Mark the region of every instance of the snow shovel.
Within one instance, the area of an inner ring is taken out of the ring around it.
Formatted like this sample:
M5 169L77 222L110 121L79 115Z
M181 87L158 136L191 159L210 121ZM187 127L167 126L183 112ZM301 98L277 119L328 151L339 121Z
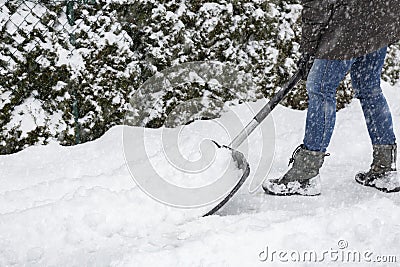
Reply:
M218 211L219 209L227 203L243 184L249 175L250 171L249 165L243 154L236 150L247 138L261 123L271 112L285 97L294 87L302 78L301 70L298 70L289 80L270 100L255 116L252 120L234 139L228 146L224 145L219 145L215 140L210 140L219 148L226 148L230 149L232 153L232 157L236 164L239 169L244 171L240 179L237 183L225 198L221 201L212 209L203 216L203 217L211 215Z

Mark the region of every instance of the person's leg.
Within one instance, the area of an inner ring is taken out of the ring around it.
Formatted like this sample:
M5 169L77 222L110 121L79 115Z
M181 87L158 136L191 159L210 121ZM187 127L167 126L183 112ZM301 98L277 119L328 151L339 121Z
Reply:
M397 150L396 139L393 131L392 116L386 100L382 92L380 84L381 78L381 73L386 53L387 48L383 48L379 50L359 58L357 58L351 69L352 81L356 96L360 101L371 141L373 146L373 160L370 169L366 172L361 172L357 174L355 178L357 182L363 185L374 187L385 192L395 192L400 191L400 180L396 172L396 158Z
M329 144L334 128L336 116L336 90L340 82L346 74L349 71L354 60L330 60L316 59L310 71L306 84L308 96L308 107L304 139L303 141L305 146L308 150L325 152Z
M288 164L293 163L291 168L280 178L265 181L262 186L266 193L276 195L292 195L296 194L312 196L320 194L321 190L321 184L319 174L319 170L322 166L324 161L324 157L328 155L325 152L330 140L335 122L336 106L336 88L347 72L350 68L353 60L346 61L334 60L326 60L316 59L309 73L307 84L307 90L309 98L309 103L307 115L304 143L295 150Z
M381 80L381 75L387 48L383 48L379 50L356 59L351 68L351 75L353 87L355 91L355 96L360 100L371 141L373 145L391 145L395 144L396 140L393 130L392 118L391 113L386 100L382 92L380 84Z

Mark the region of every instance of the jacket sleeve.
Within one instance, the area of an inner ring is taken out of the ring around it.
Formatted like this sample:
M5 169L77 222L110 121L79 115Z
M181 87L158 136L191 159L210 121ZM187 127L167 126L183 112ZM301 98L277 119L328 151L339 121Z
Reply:
M319 41L321 36L328 25L333 12L334 5L332 0L302 0L303 9L302 12L302 33L300 51L303 53L307 53L311 55L315 54L317 50Z

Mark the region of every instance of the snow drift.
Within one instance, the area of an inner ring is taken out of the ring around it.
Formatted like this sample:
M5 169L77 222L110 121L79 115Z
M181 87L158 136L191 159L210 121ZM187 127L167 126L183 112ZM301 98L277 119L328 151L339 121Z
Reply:
M260 189L253 194L248 193L246 185L218 215L202 218L196 210L182 210L166 206L151 199L136 186L127 169L122 151L122 126L114 127L98 140L73 147L63 147L54 143L44 146L31 147L19 153L0 157L0 266L254 266L258 265L278 266L280 262L276 255L273 263L270 258L262 260L266 249L280 251L315 251L320 255L326 250L372 251L371 259L377 261L379 256L394 255L400 262L400 194L387 194L355 184L354 175L360 170L367 169L371 161L372 149L359 103L355 99L348 107L338 113L335 131L329 150L331 154L321 171L323 195L316 197L276 197L265 195ZM301 142L306 112L295 111L279 106L273 113L276 130L276 146L274 162L268 178L276 177L284 172L291 152ZM400 138L400 95L398 86L394 88L385 84L385 92L394 117L395 132ZM249 139L249 150L246 156L253 170L262 163L256 149L263 141L257 133ZM212 122L195 122L191 129L207 129ZM344 263L339 258L335 261L325 259L324 266L340 266ZM226 138L215 131L215 138L227 144ZM249 105L257 110L264 104L260 101ZM314 263L298 262L296 266L309 266ZM237 113L245 109L243 104L235 107ZM243 111L243 119L249 119L252 115ZM230 116L228 112L220 119L229 121ZM392 262L378 266L396 266ZM351 266L357 263L347 263Z

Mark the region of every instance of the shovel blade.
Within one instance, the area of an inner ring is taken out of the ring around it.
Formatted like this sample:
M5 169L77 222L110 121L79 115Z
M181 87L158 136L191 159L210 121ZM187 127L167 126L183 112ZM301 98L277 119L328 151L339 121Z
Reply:
M242 175L236 184L228 194L213 208L210 211L203 215L203 217L204 217L215 214L218 210L222 208L233 196L239 189L241 187L248 177L250 173L250 168L248 163L246 159L242 153L238 151L227 146L223 146L219 145L216 141L212 140L217 146L219 148L227 148L231 151L231 155L238 169L242 170Z

